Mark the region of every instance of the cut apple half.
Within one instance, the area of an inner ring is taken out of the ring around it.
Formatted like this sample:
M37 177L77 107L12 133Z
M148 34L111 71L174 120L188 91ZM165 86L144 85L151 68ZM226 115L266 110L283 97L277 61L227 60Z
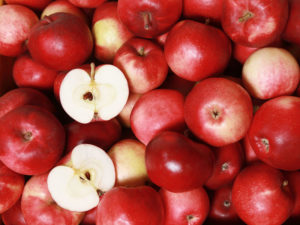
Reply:
M47 179L48 189L54 201L61 207L70 211L83 212L87 211L97 206L100 199L100 195L114 187L115 181L115 170L113 162L105 151L98 147L90 144L79 144L72 150L70 160L64 165L60 165L53 168L50 172Z
M68 72L61 83L59 94L61 103L63 108L68 115L79 123L88 123L94 120L109 120L117 116L121 112L127 101L129 93L128 83L125 76L122 71L117 68L116 66L107 64L96 67L92 62L90 75L85 69L74 69Z

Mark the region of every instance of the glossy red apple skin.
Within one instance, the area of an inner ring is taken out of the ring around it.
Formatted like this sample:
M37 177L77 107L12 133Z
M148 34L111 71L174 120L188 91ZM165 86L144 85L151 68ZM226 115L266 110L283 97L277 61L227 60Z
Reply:
M64 71L72 69L81 65L90 57L93 49L93 39L92 34L87 24L83 20L72 14L68 13L59 12L43 18L32 28L28 40L28 49L33 59L47 67L55 70Z
M246 164L250 164L256 161L260 161L259 160L254 150L251 145L249 139L249 137L248 132L245 137L244 137L242 141L243 145L244 152L245 158L245 160Z
M17 5L13 4L14 5L2 5L0 9L0 31L2 35L0 37L0 55L10 56L14 57L26 51L26 46L25 42L27 39L32 28L39 20L37 15L30 9L26 7L21 5Z
M40 11L44 9L52 0L6 0L4 1L8 4L12 4L23 5L30 8L34 10L36 10Z
M66 225L78 225L83 218L84 213L73 212L62 208L57 205L52 198L47 186L47 181L48 173L45 174L33 176L28 180L24 188L23 194L21 200L21 209L26 222L29 225L51 225L55 224Z
M146 147L146 167L148 175L151 181L158 186L172 192L180 192L189 191L193 189L201 187L208 179L212 174L214 162L214 157L210 148L206 145L194 142L183 135L175 132L166 131L157 135L150 141Z
M54 113L56 112L56 109L54 105L48 97L40 91L37 90L32 88L16 88L14 89L9 91L0 97L0 118L12 110L24 105L34 105L42 107L51 112Z
M261 106L255 114L249 130L249 138L250 144L253 148L258 158L264 162L276 168L284 170L296 170L300 169L300 125L299 117L300 109L300 98L293 96L281 96L267 101Z
M231 144L217 148L212 149L215 156L215 162L213 171L210 177L204 185L209 189L216 190L222 187L222 186L230 184L235 178L243 167L244 159L243 150L241 144L238 142Z
M117 52L114 59L114 65L116 66L123 72L127 79L130 91L134 93L143 94L158 87L163 83L167 76L168 72L168 67L162 48L153 42L153 41L140 38L132 38L124 43Z
M181 15L182 11L182 0L147 0L143 0L136 2L129 0L118 0L118 14L121 20L128 28L132 32L137 36L145 38L153 38L159 35L168 31L171 27L174 24L178 21Z
M251 123L253 112L253 108L251 98L245 89L237 83L224 78L208 78L195 85L194 87L186 97L184 105L184 114L187 125L192 132L200 139L213 146L218 147L234 143L242 139L246 135Z
M246 46L238 44L234 44L233 51L233 57L242 64L244 64L248 57L254 52L260 48Z
M204 188L201 187L190 191L177 193L171 192L161 188L159 192L162 198L164 204L165 212L165 225L192 225L203 224L209 212L210 208L210 204L207 192Z
M271 43L279 37L283 31L287 22L288 16L288 0L250 0L238 1L224 0L223 5L223 12L221 21L223 29L227 34L235 43L252 47L261 47L266 46Z
M29 87L41 90L52 90L54 82L55 79L58 74L58 72L54 70L48 68L37 62L33 60L29 54L23 54L18 57L15 62L13 68L13 77L18 87Z
M19 199L12 207L3 213L2 213L1 217L4 224L7 225L27 225L24 218L23 214L21 210L21 199Z
M1 189L0 196L0 214L4 213L5 212L11 208L18 200L21 196L23 191L25 181L23 175L18 174L11 170L7 167L0 161L0 191Z
M255 163L243 169L234 182L232 190L232 202L235 209L240 218L247 224L252 225L268 224L273 225L282 224L290 215L294 206L294 197L291 191L287 180L281 171L265 164L260 162L261 163Z
M192 81L198 81L204 78L223 72L227 65L231 56L231 43L230 41L223 31L217 28L194 21L190 20L182 20L175 25L169 32L164 48L165 56L170 69L177 75L185 79Z
M98 206L97 213L97 218L96 225L102 225L117 224L121 223L133 225L142 225L146 224L151 225L164 225L164 208L162 200L158 192L157 192L152 188L148 186L140 186L138 187L133 187L129 188L125 187L116 187L105 193Z
M210 211L208 215L207 220L205 224L212 225L218 224L219 225L239 225L243 224L241 220L239 218L232 204L232 184L228 184L218 189L213 191L209 193L211 205L210 207Z
M137 101L132 110L130 118L131 129L139 141L146 145L154 136L163 131L168 130L182 132L186 127L183 114L183 109L184 99L183 95L179 92L175 90L161 89L155 89L145 94Z
M99 121L91 122L87 124L82 124L75 121L70 123L65 126L66 131L67 141L66 145L65 152L66 153L70 152L76 146L83 143L93 144L107 151L114 143L118 141L121 137L122 128L120 124L116 119L113 119L108 121Z
M120 20L117 11L117 2L106 2L97 7L93 14L92 23L92 29L93 35L95 42L94 56L99 60L104 63L108 63L112 64L116 53L121 46L128 40L134 36Z
M300 2L296 0L288 0L289 2L289 17L284 31L282 36L286 41L300 45L300 12L299 14L300 8Z
M81 222L80 225L94 225L96 224L97 214L97 207L94 208L90 210L85 213L84 217ZM100 198L104 197L102 196L104 195L100 196Z
M0 159L10 169L18 173L26 175L31 175L44 173L51 169L61 157L65 143L65 132L63 127L56 117L48 111L38 106L26 105L11 111L0 119L1 123L0 128L1 133L0 136Z
M67 0L70 2L74 5L81 8L95 8L99 6L104 2L107 0Z
M183 17L199 21L203 21L203 20L207 19L211 20L216 23L220 23L223 10L223 0L208 0L210 1L204 0L183 0Z

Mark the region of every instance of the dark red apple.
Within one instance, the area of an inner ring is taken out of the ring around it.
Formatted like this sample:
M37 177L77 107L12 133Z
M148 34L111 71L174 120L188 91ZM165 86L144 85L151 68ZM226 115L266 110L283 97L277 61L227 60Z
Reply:
M118 0L118 14L121 20L127 27L131 31L137 36L147 38L153 38L168 31L171 27L174 24L178 21L181 15L182 11L182 0L167 0L169 1L161 0L141 0L137 2L130 0Z
M90 210L85 213L84 217L81 222L80 225L94 225L96 224L97 214L97 207L94 208ZM104 195L100 196L102 198L103 196Z
M286 41L300 45L300 1L296 0L288 0L289 2L289 17L284 31L282 36Z
M207 192L204 188L201 187L190 191L177 193L171 192L161 188L159 192L162 198L164 204L165 212L165 221L164 225L192 225L203 224L209 212L210 208L210 203Z
M212 151L207 145L196 143L183 135L175 132L166 131L157 135L150 141L146 147L146 167L149 178L155 184L171 192L180 192L189 191L193 189L201 187L208 179L211 175L213 170L214 158Z
M107 0L67 0L76 6L82 8L95 8L102 4L102 3L106 1Z
M152 41L140 38L132 38L124 43L117 52L114 58L114 65L118 67L125 75L127 79L130 91L134 93L143 94L158 87L163 83L167 76L168 72L168 67L162 48L158 45Z
M4 1L8 4L12 4L23 5L32 9L40 11L44 9L52 0L6 0Z
M194 87L186 97L184 105L184 114L187 125L192 132L199 138L209 144L218 147L234 143L242 139L246 135L251 123L253 112L253 108L251 98L245 89L237 83L224 78L208 78L195 85Z
M245 137L244 137L242 141L243 145L244 152L245 158L245 160L247 164L251 164L251 163L259 160L256 154L251 145L249 139L249 137L248 132Z
M223 0L223 12L221 21L223 29L227 34L235 43L251 47L264 47L276 40L280 36L284 29L287 22L289 9L288 6L288 0L239 0L241 1Z
M62 71L69 70L81 65L88 59L92 52L93 48L93 39L92 34L88 26L84 21L73 14L59 12L48 16L47 16L40 20L31 30L28 40L28 49L33 59L52 69Z
M4 95L7 92L17 87L15 83L12 75L13 65L15 61L15 57L11 57L0 55L0 96Z
M23 214L21 210L21 199L19 199L12 207L3 213L2 213L1 217L5 225L27 225L27 223L25 221Z
M185 79L192 81L198 81L209 76L223 72L227 65L231 56L231 43L230 41L223 31L217 28L194 21L190 20L182 20L175 25L169 32L164 48L165 56L170 69L177 75Z
M53 167L61 157L65 143L65 132L63 127L56 117L51 113L43 108L37 106L25 105L12 110L0 119L0 160L10 169L18 173L26 175L31 175L45 173Z
M97 213L97 218L96 225L120 224L137 225L164 225L164 208L162 200L159 194L152 188L148 186L140 186L138 187L133 187L129 188L125 187L117 187L105 193L98 206Z

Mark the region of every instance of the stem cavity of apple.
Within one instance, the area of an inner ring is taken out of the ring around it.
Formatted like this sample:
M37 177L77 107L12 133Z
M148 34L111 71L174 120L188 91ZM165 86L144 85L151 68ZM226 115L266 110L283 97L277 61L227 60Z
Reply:
M229 200L225 200L223 203L224 207L229 208L231 206L231 202Z
M25 142L27 142L31 141L33 135L32 132L28 131L27 131L23 133L23 138Z
M270 152L269 151L269 140L265 138L262 138L261 141L264 147L266 153Z
M254 14L252 12L248 11L247 11L242 15L244 16L242 16L237 20L242 23L243 22L245 22L254 16Z
M142 13L144 24L144 29L146 30L150 30L152 26L152 14L149 12L144 12Z
M229 164L230 163L226 162L222 164L221 169L223 171L225 171L229 169Z

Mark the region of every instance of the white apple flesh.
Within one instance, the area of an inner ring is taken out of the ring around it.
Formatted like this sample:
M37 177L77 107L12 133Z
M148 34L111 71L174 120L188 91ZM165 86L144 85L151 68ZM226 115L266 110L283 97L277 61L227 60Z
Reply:
M83 69L74 69L67 73L62 82L60 88L59 96L63 108L68 115L79 123L88 123L92 121L103 120L109 120L117 116L121 112L127 101L129 93L128 83L122 71L115 66L106 64L99 66L94 69L94 64L91 64L91 72L89 73Z
M115 170L113 162L105 151L98 147L90 144L80 144L75 147L71 153L70 160L65 164L54 167L49 173L47 181L49 192L56 203L61 207L70 211L83 212L87 211L97 206L100 200L99 195L113 188L115 183Z

